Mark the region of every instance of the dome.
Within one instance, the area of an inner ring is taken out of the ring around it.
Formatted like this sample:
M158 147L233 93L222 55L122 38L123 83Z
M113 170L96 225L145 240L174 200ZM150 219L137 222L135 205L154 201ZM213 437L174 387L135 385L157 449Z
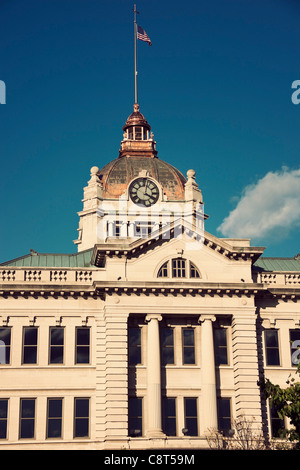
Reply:
M149 124L143 115L139 110L139 105L135 102L132 115L131 113L123 127L124 134L118 158L110 162L101 169L98 174L103 185L103 194L104 198L117 198L121 196L127 188L130 182L142 172L148 175L157 181L162 186L163 192L169 201L185 201L185 188L186 178L174 167L170 164L158 158L153 133L150 134L151 128Z
M106 165L98 172L103 185L103 194L104 198L117 198L123 194L131 180L138 176L142 170L147 171L148 175L160 183L162 187L163 192L169 201L185 201L185 187L186 179L181 172L170 164L157 158L141 157L129 156L127 157L117 158Z

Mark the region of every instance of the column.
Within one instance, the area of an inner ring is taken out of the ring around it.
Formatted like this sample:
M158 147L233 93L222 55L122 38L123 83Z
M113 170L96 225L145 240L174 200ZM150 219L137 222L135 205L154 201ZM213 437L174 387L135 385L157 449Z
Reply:
M212 323L217 319L212 315L201 315L198 322L201 323L201 363L202 383L201 387L202 391L201 407L202 409L201 434L206 432L210 429L218 429L217 408L216 386L215 369L214 351L213 332L213 328Z
M150 438L156 438L165 437L162 431L161 408L161 373L160 352L159 329L159 323L162 319L162 315L152 314L148 314L145 319L148 324L147 331L147 403L148 419L146 436Z

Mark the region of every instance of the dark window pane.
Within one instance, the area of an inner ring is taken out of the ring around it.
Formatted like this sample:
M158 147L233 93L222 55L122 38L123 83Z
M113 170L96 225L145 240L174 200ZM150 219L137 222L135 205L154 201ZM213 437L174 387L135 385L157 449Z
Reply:
M9 364L10 362L10 354L11 334L11 328L0 328L0 364Z
M195 364L195 357L194 336L194 330L192 329L184 329L183 332L183 363L186 364Z
M34 438L34 420L32 419L25 419L27 420L22 420L21 423L20 437L23 438Z
M0 400L0 439L6 439L7 437L7 420L8 404L8 400L6 399L2 400Z
M6 439L7 437L7 420L0 420L0 439Z
M137 397L133 398L129 398L129 403L128 424L129 428L128 430L129 436L133 437L137 437L142 436L142 398L138 398Z
M56 347L51 347L50 352L50 363L53 364L53 363L60 364L58 363L62 364L63 362L63 356L64 350L63 346L54 346Z
M278 347L278 331L276 330L267 330L265 331L266 345L268 347Z
M36 364L37 360L37 347L35 346L26 346L24 349L23 359L23 363L26 364Z
M274 405L271 409L270 416L271 414L271 425L272 437L278 437L278 438L282 437L282 431L285 429L284 420L279 417L275 406Z
M224 364L226 365L228 364L227 345L227 330L223 328L218 328L214 329L214 337L215 357L215 361L216 365Z
M35 400L33 399L23 399L21 403L21 417L24 418L34 418L35 416Z
M20 418L21 416L20 429L20 438L34 438L35 418L35 400L33 399L22 399L21 402L21 413Z
M61 436L61 419L52 419L48 420L48 428L47 437L50 438L60 438Z
M219 431L223 431L228 432L231 428L231 403L230 398L219 398L217 403L218 405L218 425Z
M0 400L0 419L7 418L8 401L9 400Z
M38 329L35 327L27 327L25 328L24 329L24 334L23 355L23 363L26 364L36 364L37 362L37 339Z
M75 437L88 437L89 435L89 419L87 418L80 418L75 420Z
M89 416L89 399L76 399L76 406L75 410L76 416L78 418L86 417L85 418Z
M77 328L77 345L89 345L90 343L90 329L88 328Z
M185 421L186 435L195 436L199 435L198 434L198 429L197 408L197 399L195 398L185 398Z
M265 332L266 360L266 364L269 366L276 365L280 365L279 347L278 336L278 331L276 330L266 330Z
M77 328L76 333L76 363L85 364L89 363L90 361L90 329L88 328Z
M51 334L50 332L51 338L50 337L51 342L51 345L63 345L64 343L64 329L62 328L51 328Z
M79 398L75 399L75 426L74 433L75 437L88 437L89 435L89 399L84 398L82 399L77 399Z
M164 365L169 364L174 364L174 330L171 328L163 328L162 331L162 362Z
M130 365L134 365L141 364L141 329L139 328L129 328L129 335L128 340L129 346L128 350L129 356L129 363Z
M62 415L62 399L51 399L49 400L48 409L48 417L53 418L61 417Z
M24 345L37 345L37 328L35 327L29 327L24 329Z
M175 398L165 398L163 403L164 419L164 431L166 435L171 436L176 436L176 403Z

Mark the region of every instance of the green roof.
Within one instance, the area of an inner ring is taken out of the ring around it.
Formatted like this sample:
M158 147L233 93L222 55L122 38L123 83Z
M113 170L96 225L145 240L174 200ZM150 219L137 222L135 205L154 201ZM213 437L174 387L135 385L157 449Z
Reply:
M300 258L269 258L260 258L254 263L254 267L261 271L274 272L283 271L281 272L290 271L296 271L300 272Z
M15 259L8 261L4 263L0 264L0 266L32 267L62 267L66 268L73 267L92 267L91 260L93 249L89 249L78 253L72 254L47 254L31 253Z

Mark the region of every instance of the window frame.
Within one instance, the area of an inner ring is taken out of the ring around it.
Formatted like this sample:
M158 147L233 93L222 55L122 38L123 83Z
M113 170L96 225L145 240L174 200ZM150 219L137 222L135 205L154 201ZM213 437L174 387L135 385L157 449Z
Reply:
M229 360L228 339L228 328L224 327L214 327L213 330L214 344L215 362L215 366L229 366L230 364ZM217 339L217 331L222 331L220 332L225 333L225 339L226 345L218 344ZM218 356L218 351L220 351L222 356L222 354L223 349L224 350L226 351L226 362L220 362L217 360Z
M130 396L132 397L128 397L128 436L132 438L141 437L144 435L143 429L144 423L143 414L144 416L144 401L143 397L139 396ZM141 423L139 432L141 433L135 434L131 432L131 428L133 428L133 426L131 426L133 420L138 420L136 421ZM138 414L133 414L132 412L134 408L133 405L133 401L135 401L140 404L139 405L140 410L141 414L137 413Z
M5 362L0 362L0 365L10 365L11 363L11 349L12 343L11 345L12 339L12 327L4 326L2 327L0 327L0 341L5 344L0 344L0 352L2 349L4 350ZM5 330L9 331L9 344L4 343L4 342L1 338L1 330ZM2 359L1 357L3 353L1 351L0 355L0 360ZM7 354L8 356L8 362L7 359Z
M1 437L1 430L0 433L0 442L8 439L8 423L9 405L9 399L7 398L0 398L0 402L5 402L6 404L5 416L1 416L1 412L0 415L0 429L2 428L1 424L4 423L5 433L5 437Z
M75 364L80 366L89 365L91 364L91 328L87 326L76 326L75 331ZM81 330L85 330L89 331L89 343L87 344L78 344L78 331ZM88 361L80 362L78 360L78 352L79 352L78 348L88 348Z
M46 432L46 439L54 439L54 440L58 439L62 439L63 435L63 412L64 402L63 398L59 397L48 397L47 400L47 411ZM61 415L59 416L51 417L49 411L49 405L51 401L60 401L61 403ZM54 420L60 421L60 436L49 436L49 425L51 420L55 421Z
M195 436L195 437L199 436L199 419L198 414L199 416L198 403L198 397L184 397L184 427L188 432L189 428L187 424L188 420L194 420L196 423L196 434L186 432L185 435L188 436ZM187 415L187 402L193 400L196 406L196 415Z
M52 328L52 325L49 329L49 356L48 361L49 365L62 365L64 364L65 356L65 328L60 326L57 327L53 326ZM55 330L61 330L63 333L63 340L62 345L56 344L52 344L51 332ZM52 362L51 359L51 354L52 348L56 349L57 348L62 348L62 361L60 362Z
M162 405L163 417L163 431L166 435L167 436L172 436L174 437L178 435L177 432L177 398L175 397L169 397L165 396L167 397L163 397ZM167 406L166 406L168 401L171 402L171 399L174 404L174 415L172 414L167 414ZM169 428L169 424L171 428L175 428L175 432L168 432Z
M35 326L23 326L22 348L22 365L37 365L38 363L38 353L39 333L39 327ZM26 334L27 329L29 331L36 331L36 344L25 344ZM25 352L27 348L35 348L35 362L29 362L25 361Z
M217 410L218 426L218 430L221 432L225 433L225 436L232 428L232 401L231 397L218 397L217 400ZM223 411L221 416L221 406L226 403L230 404L229 405L229 416L223 416L224 412ZM221 422L225 422L225 423L229 422L229 427L221 425Z
M196 365L196 351L195 332L195 328L193 327L182 327L181 331L182 343L182 365L191 366ZM185 334L183 334L187 331L189 331L193 332L193 343L192 345L186 344L184 338L185 338ZM185 352L186 348L188 350L192 349L193 351L193 362L186 362L185 357Z
M35 439L36 437L36 398L31 398L27 397L25 398L20 398L20 406L19 427L19 439ZM33 423L33 435L30 437L26 436L22 436L22 423L26 421L32 421ZM33 416L27 417L22 416L23 412L23 403L26 401L31 401L34 403Z
M281 362L280 345L279 330L277 329L271 328L269 329L265 329L264 332L264 340L265 360L265 365L271 367L279 367L281 366ZM268 333L272 333L271 332L276 333L276 336L277 346L268 346L267 343L267 339ZM278 357L278 364L270 364L270 359L269 352L273 351L277 351Z
M174 327L167 326L163 326L161 329L161 339L160 337L161 343L161 362L163 366L175 365L175 331ZM164 338L164 334L166 331L171 332L172 332L172 338L171 343L173 344L164 344L166 338ZM171 351L173 362L166 362L166 358L167 354L166 353L168 352Z
M90 437L90 431L91 411L91 402L90 397L74 397L74 409L73 430L73 438L76 439L89 439ZM77 416L76 413L76 407L77 401L87 401L88 403L88 416ZM87 435L78 435L76 434L77 424L78 420L87 420L88 424L87 429L88 427L88 430Z

